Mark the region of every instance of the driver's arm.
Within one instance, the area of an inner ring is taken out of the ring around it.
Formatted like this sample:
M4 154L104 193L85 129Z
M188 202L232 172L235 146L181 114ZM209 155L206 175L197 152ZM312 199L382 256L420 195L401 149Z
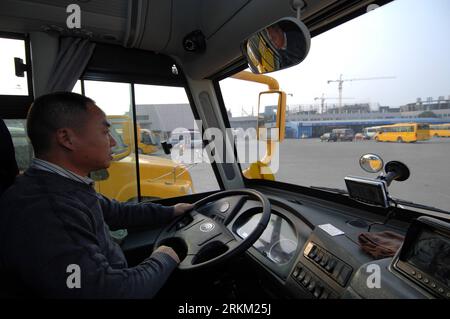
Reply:
M151 226L156 228L169 222L174 216L174 206L165 206L153 203L133 203L129 202L123 203L115 200L111 200L100 194L98 194L99 201L103 212L104 220L112 230L142 226Z
M119 248L112 247L110 243L105 239L107 235L107 228L99 224L100 220L91 214L76 207L54 203L53 207L40 205L42 211L52 212L43 218L30 209L33 221L21 224L26 240L16 241L14 245L18 252L8 257L30 291L40 296L50 298L151 298L157 293L172 272L177 266L177 260L172 257L170 248L164 247L158 249L141 263L135 267L127 268L125 258ZM75 265L79 271L74 270L70 265ZM77 287L77 275L80 280Z

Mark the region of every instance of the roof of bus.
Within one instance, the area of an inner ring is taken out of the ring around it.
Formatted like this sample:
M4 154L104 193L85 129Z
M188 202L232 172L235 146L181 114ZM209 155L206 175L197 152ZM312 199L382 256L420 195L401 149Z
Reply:
M411 122L407 122L405 123L398 123L387 125L379 126L382 127L388 127L386 126L391 127L399 126L412 125L422 124L426 124L428 123L423 123Z
M384 125L388 125L402 123L418 123L433 124L437 124L446 123L442 119L436 118L390 118L388 119L366 119L332 120L304 121L289 121L292 123L296 124L300 126L327 126L350 125L359 125L370 126L377 125L379 126Z

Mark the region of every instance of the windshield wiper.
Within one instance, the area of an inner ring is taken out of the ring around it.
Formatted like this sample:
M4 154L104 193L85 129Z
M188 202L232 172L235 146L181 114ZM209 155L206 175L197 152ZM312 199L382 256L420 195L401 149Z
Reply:
M314 189L321 190L325 191L339 194L343 194L347 195L348 193L348 191L341 189L337 188L333 188L317 186L310 186L310 188Z
M403 200L396 198L392 198L394 202L398 203L396 204L404 205L416 208L428 210L442 213L446 214L450 214L450 212L448 211L442 210L442 209L431 206L420 204L409 201Z

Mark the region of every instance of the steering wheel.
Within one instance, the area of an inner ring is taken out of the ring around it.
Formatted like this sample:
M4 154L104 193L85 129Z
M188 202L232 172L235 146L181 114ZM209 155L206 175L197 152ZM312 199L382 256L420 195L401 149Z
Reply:
M260 237L267 226L271 215L271 206L269 200L262 194L256 190L248 189L242 189L240 190L232 190L219 192L206 197L196 202L192 211L176 219L161 231L155 246L166 245L170 246L177 242L178 248L182 247L186 256L180 263L178 267L181 270L195 270L217 264L232 256L236 255L246 250ZM233 232L230 223L234 216L229 216L225 215L220 212L209 211L201 213L198 210L202 208L207 209L205 205L223 198L237 195L243 195L259 201L262 206L262 214L255 228L246 238L242 239ZM179 253L179 248L175 250Z

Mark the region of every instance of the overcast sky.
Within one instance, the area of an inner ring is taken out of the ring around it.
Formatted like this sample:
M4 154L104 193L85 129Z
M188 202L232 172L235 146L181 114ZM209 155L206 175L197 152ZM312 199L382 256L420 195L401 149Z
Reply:
M343 85L343 97L350 98L343 103L367 102L374 106L378 104L396 107L415 101L417 97L426 98L450 95L450 35L450 0L398 0L335 28L312 39L309 55L301 65L269 74L279 81L281 89L288 93L287 105L306 104L318 107L321 102L314 98L323 95L330 98L338 98L338 83L327 84L327 80L337 80L342 73L344 79L391 76L396 79L346 82ZM256 112L258 94L266 86L233 79L221 81L221 86L227 109L231 109L234 116ZM23 41L0 39L0 94L7 92L26 92L26 79L14 76L12 57L16 56L24 58ZM129 108L129 87L123 84L103 84L91 84L86 90L86 94L92 97L110 114L122 114ZM138 86L136 90L136 99L138 104L154 104L189 103L183 89L146 86ZM338 103L337 99L329 99L327 103Z
M324 94L329 98L338 97L338 83L327 84L327 80L337 80L342 73L344 79L391 76L396 79L346 82L343 85L343 97L351 98L343 103L366 102L396 107L415 101L418 96L424 99L428 97L437 98L443 94L447 98L450 94L450 0L397 0L337 27L312 39L309 55L301 64L291 68L269 74L278 80L282 89L294 96L288 96L288 104L320 104L313 99ZM227 105L235 115L240 115L242 107L251 113L251 105L257 105L256 91L251 94L244 94L242 87L244 82L232 79L221 85ZM329 100L328 103L338 103L338 100Z

